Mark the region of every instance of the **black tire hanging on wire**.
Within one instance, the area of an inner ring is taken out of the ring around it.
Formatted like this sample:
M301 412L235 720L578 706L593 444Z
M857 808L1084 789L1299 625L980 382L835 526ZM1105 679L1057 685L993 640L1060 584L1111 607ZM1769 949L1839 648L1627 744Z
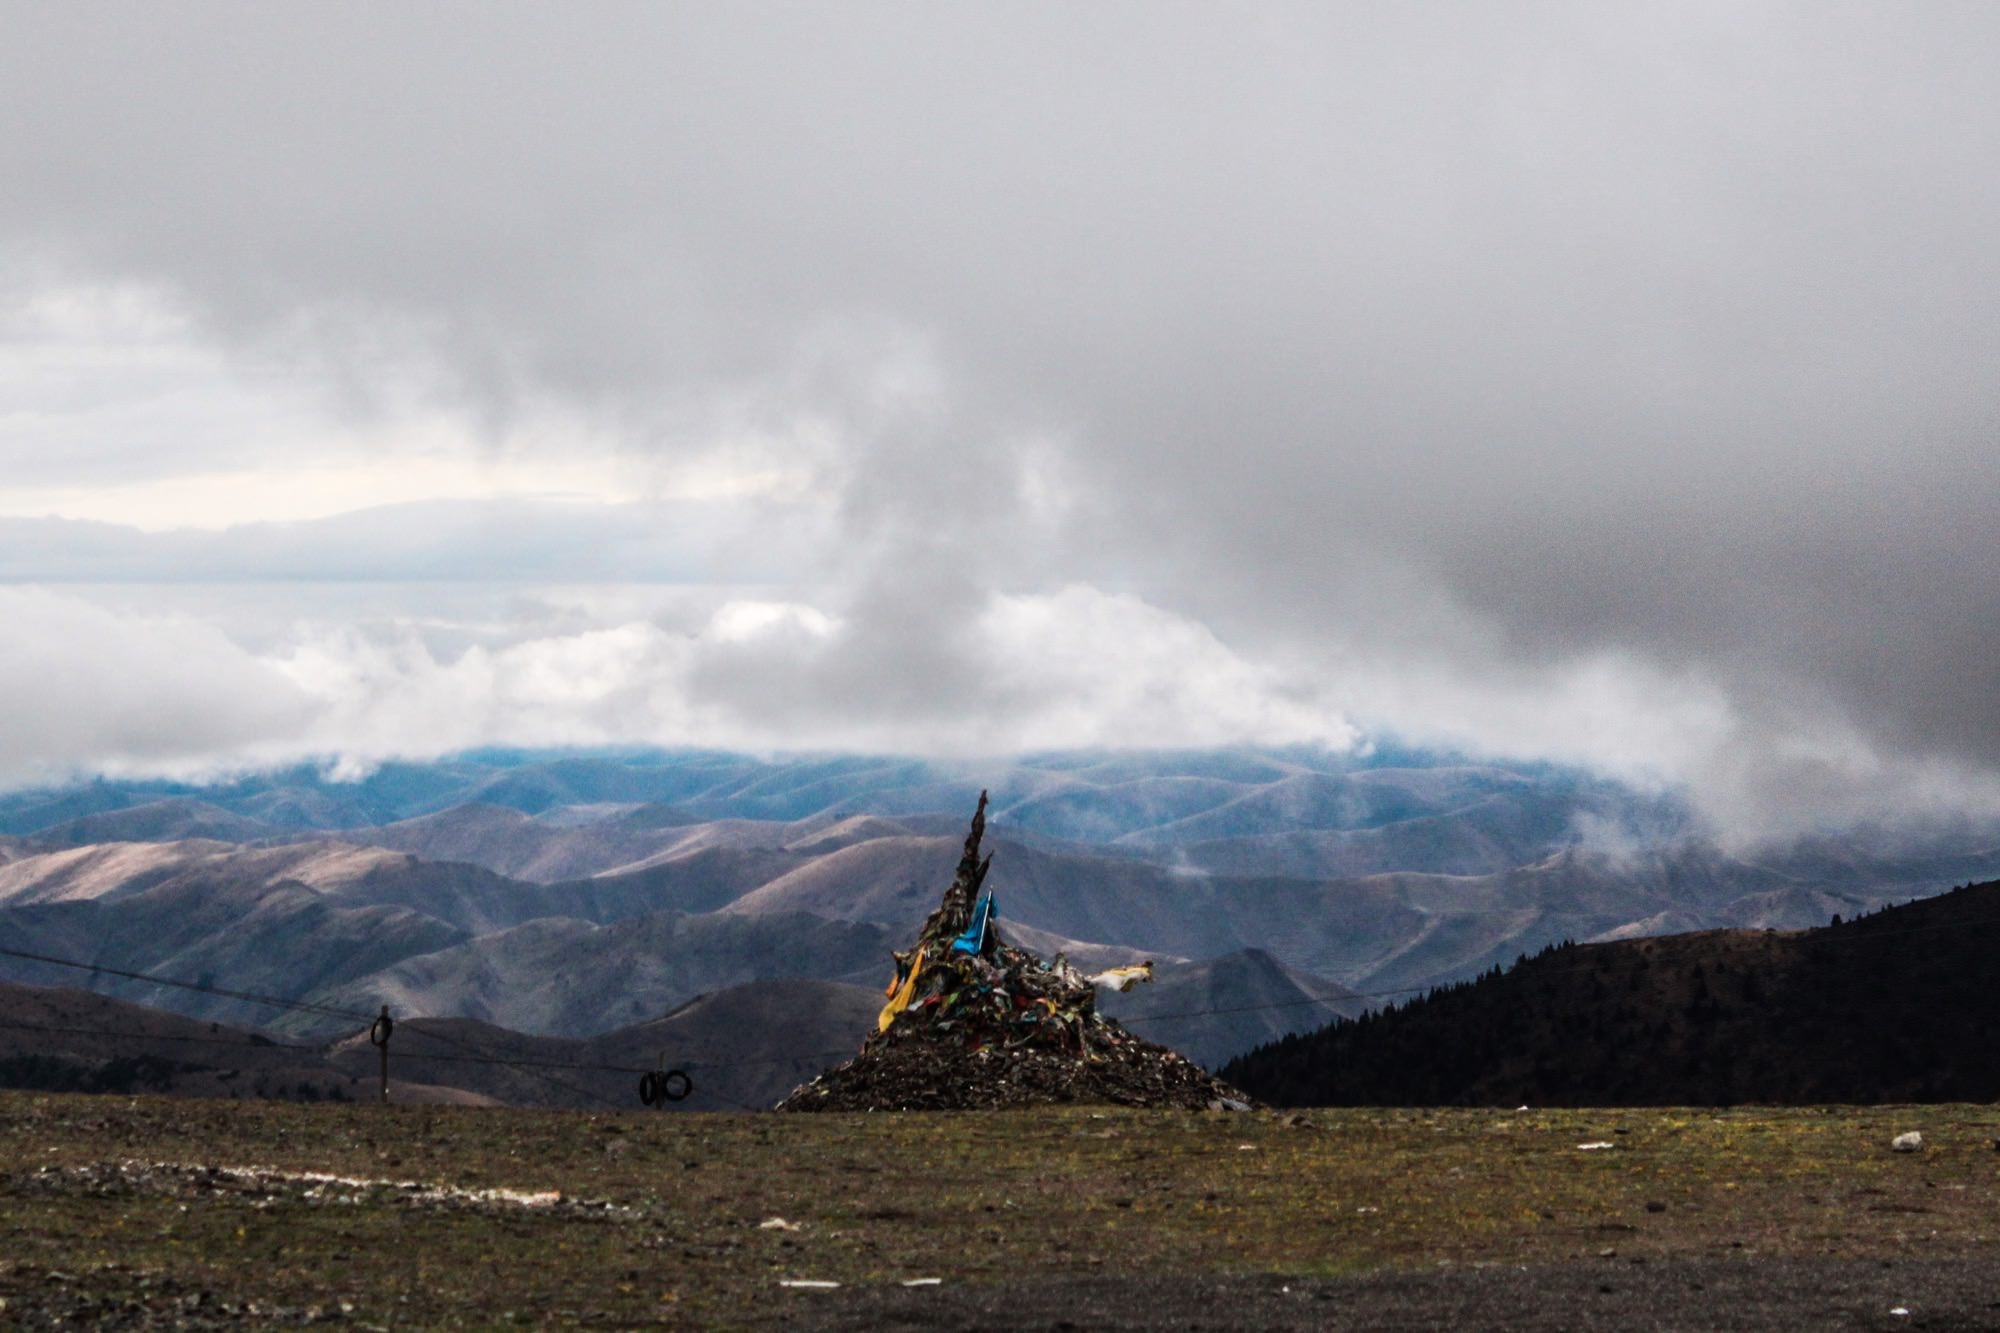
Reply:
M676 1069L660 1075L656 1086L661 1097L666 1101L677 1102L685 1099L692 1091L691 1077L683 1070Z
M662 1076L656 1072L649 1071L642 1074L639 1083L639 1095L643 1104L650 1107L661 1101L661 1088Z

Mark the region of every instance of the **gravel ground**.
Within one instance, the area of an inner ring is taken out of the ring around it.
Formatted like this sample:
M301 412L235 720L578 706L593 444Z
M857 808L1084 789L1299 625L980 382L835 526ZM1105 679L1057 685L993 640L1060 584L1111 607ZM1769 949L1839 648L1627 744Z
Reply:
M782 1116L588 1115L443 1107L339 1107L0 1094L0 1328L195 1329L333 1324L356 1329L540 1327L1111 1329L2000 1328L2000 1111L1990 1106L1493 1111L1401 1109L1219 1115L1068 1107L988 1115ZM1920 1128L1923 1148L1899 1153L1894 1138Z
M1762 1258L1634 1263L1614 1260L1562 1265L1500 1266L1340 1278L1220 1277L1071 1278L994 1287L855 1286L826 1291L773 1289L761 1310L746 1308L728 1324L827 1330L957 1329L962 1330L1397 1330L1470 1329L1766 1330L1779 1329L1988 1330L2000 1328L2000 1267L1981 1260L1881 1260ZM118 1294L104 1290L104 1278L43 1271L14 1273L0 1302L0 1327L189 1330L336 1325L382 1327L332 1301L301 1306L235 1299L167 1278L129 1280ZM558 1323L603 1324L604 1316L578 1310ZM423 1326L461 1325L450 1317L416 1321Z
M1026 1283L998 1289L903 1288L784 1292L773 1322L804 1328L872 1330L946 1327L967 1330L1432 1330L1441 1328L1531 1330L2000 1329L2000 1266L1977 1260L1860 1260L1760 1258L1637 1263L1610 1260L1557 1266L1502 1266L1343 1278L1214 1277L1089 1279Z

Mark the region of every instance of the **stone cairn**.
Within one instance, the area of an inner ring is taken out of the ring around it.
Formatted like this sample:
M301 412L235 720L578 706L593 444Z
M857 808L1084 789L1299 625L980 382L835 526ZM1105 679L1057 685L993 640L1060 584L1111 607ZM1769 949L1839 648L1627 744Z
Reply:
M856 1057L794 1090L776 1109L786 1111L971 1110L1076 1103L1224 1110L1249 1109L1255 1102L1170 1049L1141 1039L1097 1012L1095 985L1059 956L1052 964L1001 940L991 891L981 891L992 859L979 856L988 797L982 792L955 878L909 951L894 954L896 968L877 1029Z

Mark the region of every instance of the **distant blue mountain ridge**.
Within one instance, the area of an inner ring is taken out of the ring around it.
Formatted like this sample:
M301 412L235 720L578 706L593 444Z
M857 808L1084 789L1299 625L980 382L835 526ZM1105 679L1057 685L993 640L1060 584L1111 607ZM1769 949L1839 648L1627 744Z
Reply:
M769 758L702 750L477 750L429 762L387 761L356 781L335 778L330 765L303 764L205 782L100 778L0 793L0 833L29 836L83 818L173 799L192 800L280 830L349 830L406 820L474 802L540 816L566 807L671 805L695 818L788 821L855 815L960 814L989 789L997 825L1068 840L1110 844L1134 836L1164 844L1243 832L1362 828L1452 812L1480 794L1532 792L1538 802L1629 816L1651 831L1682 831L1686 817L1673 800L1645 796L1582 771L1544 763L1495 763L1435 752L1382 746L1349 754L1314 748L1055 753L988 760L939 761L889 756L815 755ZM1277 785L1283 796L1245 803Z

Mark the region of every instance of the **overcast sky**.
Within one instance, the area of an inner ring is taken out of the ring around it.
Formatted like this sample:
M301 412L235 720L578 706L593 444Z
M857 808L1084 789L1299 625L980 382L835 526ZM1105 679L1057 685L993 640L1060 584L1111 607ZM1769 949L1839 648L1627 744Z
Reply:
M438 753L470 744L615 742L980 753L1029 747L1403 739L1569 761L1690 789L1727 828L1777 830L1915 810L1995 809L2000 761L2000 448L2000 12L1983 5L1685 4L517 5L4 5L0 16L0 689L0 777Z

